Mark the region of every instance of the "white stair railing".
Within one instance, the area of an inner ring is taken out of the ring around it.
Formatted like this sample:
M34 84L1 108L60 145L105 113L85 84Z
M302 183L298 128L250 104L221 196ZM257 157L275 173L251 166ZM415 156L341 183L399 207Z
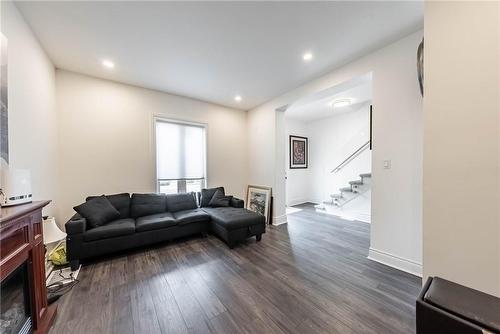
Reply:
M336 167L332 169L330 173L336 173L339 171L353 160L360 154L365 150L370 147L371 141L369 140L356 150L344 160Z

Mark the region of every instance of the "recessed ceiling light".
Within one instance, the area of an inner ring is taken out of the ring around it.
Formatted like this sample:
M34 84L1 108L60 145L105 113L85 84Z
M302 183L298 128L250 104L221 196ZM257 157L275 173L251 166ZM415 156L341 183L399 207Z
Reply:
M332 107L335 108L345 107L351 105L351 100L349 99L340 99L342 100L337 100L332 103Z
M115 67L114 63L108 60L103 60L102 63L103 66L107 68L111 69Z
M313 59L313 54L309 52L306 52L303 56L303 60L305 61L309 61Z
M236 95L234 98L235 101L237 102L241 102L242 101L242 97L240 95Z

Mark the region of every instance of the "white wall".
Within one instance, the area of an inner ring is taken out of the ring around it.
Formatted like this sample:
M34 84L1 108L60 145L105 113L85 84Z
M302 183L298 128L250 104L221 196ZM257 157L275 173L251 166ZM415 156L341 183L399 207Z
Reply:
M367 149L353 160L344 168L332 175L331 170L338 165L347 157L369 140L369 109L370 103L366 103L351 111L338 114L328 118L311 122L307 125L310 141L310 149L311 165L310 170L311 180L310 197L312 202L321 203L326 200L330 199L330 194L338 193L339 188L349 186L348 182L359 179L359 173L371 172L371 151ZM370 211L365 213L370 216Z
M155 192L155 170L153 141L153 115L160 115L164 117L208 124L208 148L207 152L208 186L225 186L227 192L244 199L247 182L247 154L246 149L247 127L246 112L231 109L191 99L86 76L64 71L56 70L57 106L59 127L60 181L59 202L64 218L69 218L73 212L72 207L82 202L87 195L95 194L125 192Z
M12 2L1 2L1 30L8 40L8 81L9 89L8 93L9 115L9 168L31 169L33 200L48 199L54 201L45 209L44 214L57 215L55 209L57 193L57 121L55 107L55 72L54 67L32 32L15 6Z
M269 186L273 188L272 190L274 199L273 218L279 217L283 217L285 213L284 198L276 197L277 193L275 185L277 162L277 157L282 155L275 154L277 138L276 133L276 119L279 115L274 110L270 111L264 108L259 109L255 109L247 113L247 142L248 164L248 183L254 185ZM284 202L277 202L277 198L283 201Z
M500 297L500 75L500 6L498 2L427 2L425 10L425 41L424 172L423 221L424 243L424 276L440 276Z
M289 135L298 136L309 137L309 133L307 127L307 123L300 120L286 118L286 111L285 113L285 136L284 143L286 155L285 159L286 167L286 202L287 206L291 206L311 201L310 171L313 164L311 160L311 156L308 157L309 163L309 168L305 169L289 169L290 155ZM308 142L310 155L311 144L312 145L310 137Z
M372 199L371 256L376 259L418 274L421 270L422 253L421 220L422 138L422 103L416 78L416 50L424 33L419 31L309 83L272 100L250 111L248 115L250 126L248 139L250 167L249 175L252 183L268 183L279 189L284 180L275 177L276 171L275 161L273 157L275 150L275 110L280 107L292 103L302 97L347 81L351 78L373 72L373 129L374 149L372 153L372 170L373 176ZM275 216L282 216L285 211L285 193L275 192ZM383 169L383 160L392 160L392 170Z

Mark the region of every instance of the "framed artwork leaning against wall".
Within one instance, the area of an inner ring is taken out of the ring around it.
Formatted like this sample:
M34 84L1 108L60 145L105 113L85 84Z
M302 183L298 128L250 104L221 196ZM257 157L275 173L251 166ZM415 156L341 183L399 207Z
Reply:
M271 187L259 186L249 185L247 189L246 208L251 211L258 213L266 217L266 223L269 223L271 214L270 210L271 198Z

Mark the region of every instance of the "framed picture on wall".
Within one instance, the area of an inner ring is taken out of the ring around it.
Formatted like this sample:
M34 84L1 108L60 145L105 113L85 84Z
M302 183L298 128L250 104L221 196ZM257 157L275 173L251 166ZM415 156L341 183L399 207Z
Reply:
M271 192L271 187L260 186L248 185L247 191L246 208L251 211L258 213L266 217L266 223L269 223L270 219L270 214Z
M290 156L289 163L290 164L289 169L295 169L308 168L308 138L299 136L289 135L289 152Z

